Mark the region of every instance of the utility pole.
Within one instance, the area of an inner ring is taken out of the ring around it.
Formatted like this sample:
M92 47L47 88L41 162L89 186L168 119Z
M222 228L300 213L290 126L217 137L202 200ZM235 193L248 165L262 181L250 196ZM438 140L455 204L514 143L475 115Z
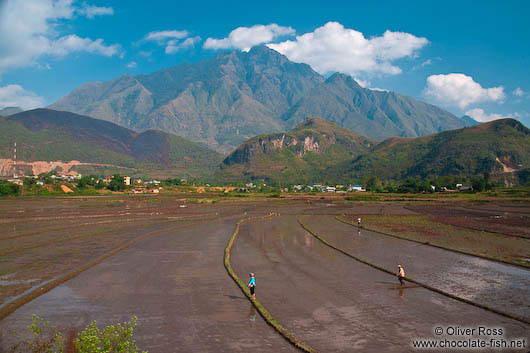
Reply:
M13 157L14 162L13 167L13 178L17 178L18 177L16 173L16 157L17 159L16 154L16 140L14 143L14 153Z

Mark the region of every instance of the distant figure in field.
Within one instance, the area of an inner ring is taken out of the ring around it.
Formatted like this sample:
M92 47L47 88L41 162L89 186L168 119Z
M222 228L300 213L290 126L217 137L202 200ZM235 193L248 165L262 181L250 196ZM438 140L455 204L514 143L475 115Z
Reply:
M398 265L398 271L397 276L399 280L401 285L403 285L403 281L405 277L405 272L402 266L400 265Z
M360 216L357 220L358 226L359 227L361 227L361 220Z
M256 283L254 275L254 273L250 273L250 280L247 286L250 288L250 292L253 300L254 298L255 300L255 289Z

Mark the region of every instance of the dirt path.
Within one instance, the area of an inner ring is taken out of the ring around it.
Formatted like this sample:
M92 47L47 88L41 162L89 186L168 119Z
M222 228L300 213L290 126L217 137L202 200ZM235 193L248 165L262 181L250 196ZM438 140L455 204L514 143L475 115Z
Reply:
M307 217L303 216L302 220L307 227L325 238L331 243L345 250L354 255L390 270L397 272L397 264L402 264L410 277L452 294L499 310L530 319L530 270L516 267L472 256L465 255L372 232L364 229L358 232L358 228L345 224L336 220L331 216L323 216Z
M401 290L396 283L395 277L359 263L327 247L299 227L295 216L282 216L271 219L242 225L239 237L232 251L232 265L240 277L246 278L251 271L256 273L258 298L271 314L300 340L322 352L410 352L413 338L439 338L433 334L433 327L456 325L462 327L504 327L506 337L524 337L530 330L529 326L445 297L419 287L409 286ZM315 218L315 223L326 229L336 222L331 217Z
M15 329L21 333L31 320L31 314L37 314L54 323L82 327L95 319L101 325L125 321L135 315L139 318L135 335L138 346L153 353L182 352L295 352L294 348L278 335L252 309L249 303L226 273L222 265L223 249L234 229L234 220L218 222L210 222L190 228L153 236L110 258L22 307L0 323L0 336L4 345L8 345L9 330Z

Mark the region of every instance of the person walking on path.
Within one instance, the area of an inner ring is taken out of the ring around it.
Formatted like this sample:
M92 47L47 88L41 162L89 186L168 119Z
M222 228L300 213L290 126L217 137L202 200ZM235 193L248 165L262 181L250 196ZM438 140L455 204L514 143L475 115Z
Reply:
M400 265L398 265L398 271L397 276L399 280L401 285L403 285L403 281L405 277L405 273L404 268Z
M250 288L250 292L253 300L254 298L255 300L255 289L256 283L254 275L254 273L250 273L250 280L247 286Z
M360 216L357 220L358 226L360 229L361 225L361 220Z

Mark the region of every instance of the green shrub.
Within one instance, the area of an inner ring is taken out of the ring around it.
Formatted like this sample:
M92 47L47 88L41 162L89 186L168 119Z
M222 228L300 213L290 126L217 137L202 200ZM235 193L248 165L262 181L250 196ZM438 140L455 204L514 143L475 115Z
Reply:
M75 343L76 350L80 353L111 353L115 352L132 353L138 353L138 348L132 338L137 318L133 317L128 323L107 326L102 332L96 325L96 321L94 321L81 332Z
M18 352L45 353L65 353L65 347L69 347L67 352L84 353L136 353L140 352L132 337L136 325L137 317L133 317L130 321L122 324L110 325L101 330L96 325L95 320L77 335L71 335L66 343L63 335L55 326L51 326L49 322L41 318L36 315L32 315L32 324L28 327L28 331L32 333L32 338L17 345L10 351L14 353ZM142 351L142 353L147 353L147 351Z
M20 191L20 187L16 184L5 181L0 180L0 196L14 195L18 195Z

